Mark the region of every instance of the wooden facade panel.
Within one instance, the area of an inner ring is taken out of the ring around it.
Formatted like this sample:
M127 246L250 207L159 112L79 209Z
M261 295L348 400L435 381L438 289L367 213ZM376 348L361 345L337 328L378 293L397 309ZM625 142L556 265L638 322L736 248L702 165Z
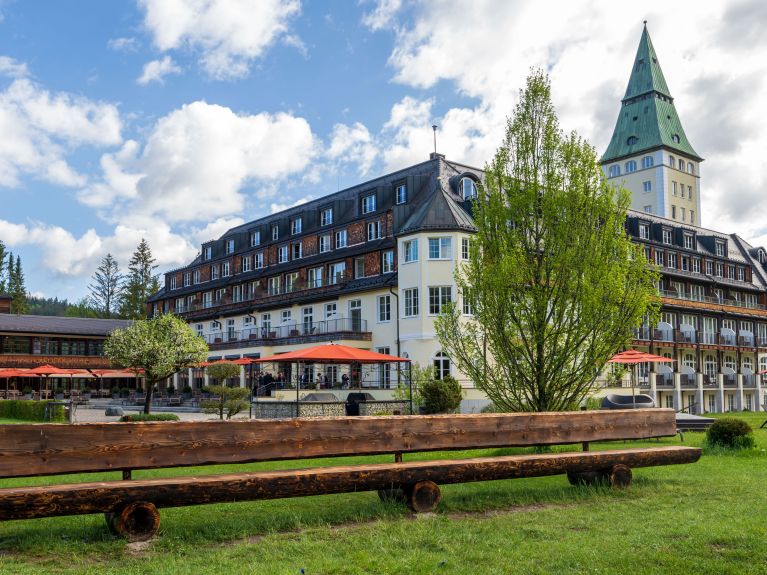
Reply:
M0 520L107 512L112 512L130 503L149 502L159 507L168 507L261 499L268 499L384 489L426 481L442 484L554 475L566 473L608 470L617 465L624 465L630 468L695 462L700 458L701 449L670 445L666 447L466 459L360 465L194 477L175 477L158 479L0 489Z
M587 411L532 414L504 414L362 417L235 421L229 422L117 423L18 425L0 425L0 477L16 477L79 472L153 468L389 453L560 444L670 436L675 434L675 413L668 409Z

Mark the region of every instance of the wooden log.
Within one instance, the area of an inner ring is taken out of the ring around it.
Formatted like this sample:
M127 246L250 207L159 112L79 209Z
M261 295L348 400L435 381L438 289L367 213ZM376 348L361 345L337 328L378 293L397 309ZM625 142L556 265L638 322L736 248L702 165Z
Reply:
M130 503L115 511L105 514L105 520L110 531L115 535L123 537L132 542L149 540L158 532L160 523L160 515L154 504L147 502L140 501Z
M669 409L625 410L539 413L364 417L238 421L166 422L17 425L0 425L0 477L17 477L69 473L237 463L308 458L462 449L561 444L671 436L675 434L675 414Z
M385 489L411 485L421 481L432 481L437 484L444 484L563 474L570 472L609 470L620 464L631 468L696 462L700 458L701 449L669 445L668 447L464 459L372 464L194 477L183 477L0 489L0 519L15 519L118 511L126 504L136 502L152 502L157 508L260 499L266 499Z
M441 492L437 484L432 481L427 480L425 481L420 481L409 487L406 492L408 500L408 505L413 512L422 513L433 511L441 500Z

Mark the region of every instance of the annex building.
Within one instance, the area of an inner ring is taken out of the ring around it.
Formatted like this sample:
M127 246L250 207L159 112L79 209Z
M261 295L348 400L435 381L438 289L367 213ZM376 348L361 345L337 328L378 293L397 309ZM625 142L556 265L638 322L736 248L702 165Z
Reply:
M432 323L447 301L456 301L466 315L472 312L463 302L452 277L457 264L468 255L468 243L473 232L471 204L483 171L432 153L429 160L227 231L221 238L202 244L200 255L186 267L166 273L163 289L149 300L149 314L174 312L186 320L209 343L211 358L266 357L323 342L334 342L410 358L421 365L434 365L438 376L449 374L464 379L441 350ZM634 347L675 359L669 366L641 365L639 382L660 406L711 412L760 409L767 398L758 372L767 369L767 253L737 236L700 227L700 158L685 134L648 32L645 26L611 141L601 160L607 180L631 190L633 201L625 225L633 240L642 245L649 263L660 267L661 322L637 327ZM396 376L383 367L367 372L361 369L350 372L352 386L385 389L396 385ZM342 379L337 366L326 366L324 375L333 386ZM192 370L179 378L193 378Z

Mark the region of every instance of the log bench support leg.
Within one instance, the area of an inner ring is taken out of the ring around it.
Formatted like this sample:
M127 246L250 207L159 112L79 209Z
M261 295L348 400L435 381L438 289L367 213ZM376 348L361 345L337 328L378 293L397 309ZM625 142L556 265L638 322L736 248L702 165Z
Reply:
M617 464L605 470L577 472L567 471L567 478L571 485L609 485L615 488L625 488L630 486L632 481L632 471L628 466L621 464Z
M105 518L109 529L113 534L127 539L132 542L149 540L157 533L160 523L159 512L153 503L143 502L134 502L127 505L110 513L105 513Z
M405 490L405 495L407 499L407 503L411 510L417 513L424 513L433 511L441 500L441 492L437 484L431 481L421 481L409 486Z

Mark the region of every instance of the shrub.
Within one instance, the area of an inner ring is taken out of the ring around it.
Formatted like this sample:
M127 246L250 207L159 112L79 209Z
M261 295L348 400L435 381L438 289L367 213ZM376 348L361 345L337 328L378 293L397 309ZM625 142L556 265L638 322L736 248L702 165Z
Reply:
M749 449L755 447L755 441L752 433L752 429L747 422L740 419L729 417L717 419L707 431L706 436L707 445L712 447L716 446L720 447L742 449Z
M480 412L483 413L501 413L501 411L495 403L491 402L490 403L481 408Z
M179 421L179 417L175 414L169 413L152 413L148 414L142 413L137 413L133 414L129 414L123 415L120 419L121 422L134 422L157 421Z
M241 411L249 407L248 398L250 393L248 389L236 387L232 388L225 386L209 386L208 391L216 397L203 401L201 405L206 413L218 414L220 419L224 420L224 414L226 414L226 419L230 419Z
M0 417L28 421L45 421L45 412L47 401L17 400L4 400L0 402ZM65 410L63 405L51 405L52 412L49 421L57 422L61 422L65 421Z
M446 376L441 379L429 379L424 382L421 387L421 391L422 403L425 413L452 413L459 407L463 394L460 384L452 376Z
M182 393L191 395L193 392L193 391L190 385L189 386L188 384L183 387Z

